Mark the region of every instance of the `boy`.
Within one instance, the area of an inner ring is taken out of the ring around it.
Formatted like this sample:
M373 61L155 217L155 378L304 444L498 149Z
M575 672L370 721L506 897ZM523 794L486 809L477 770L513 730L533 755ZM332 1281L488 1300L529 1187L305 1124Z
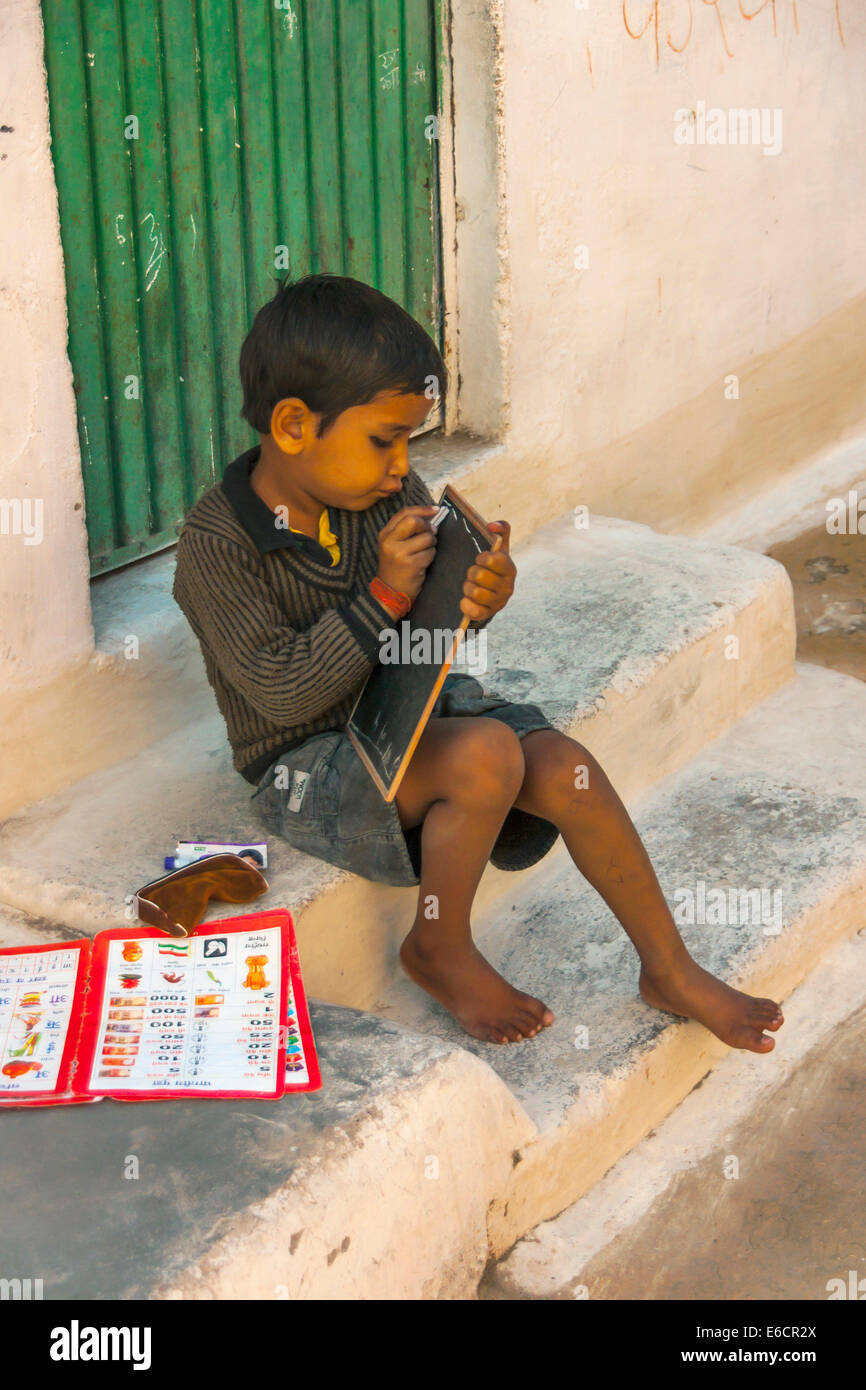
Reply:
M500 976L473 945L469 911L487 859L506 869L535 863L561 834L578 869L606 901L632 940L641 960L639 992L651 1005L699 1020L730 1046L768 1053L784 1017L776 1004L732 989L694 963L677 931L644 847L619 797L587 748L554 729L539 708L487 696L472 677L450 673L393 802L386 803L360 762L344 727L359 690L378 657L380 636L411 609L435 552L433 497L408 462L408 437L423 421L447 382L444 364L430 337L400 306L368 285L336 275L314 275L283 285L258 314L241 350L242 414L259 433L261 443L237 458L190 512L180 539L174 593L198 637L240 773L252 783L265 825L298 848L382 883L419 885L417 914L399 953L404 970L479 1039L502 1044L533 1037L554 1021L550 1009ZM482 627L510 600L517 571L508 551L509 523L490 523L505 538L502 551L480 554L465 579L461 609ZM575 769L588 768L588 786L575 789ZM435 920L423 913L432 894L439 903Z

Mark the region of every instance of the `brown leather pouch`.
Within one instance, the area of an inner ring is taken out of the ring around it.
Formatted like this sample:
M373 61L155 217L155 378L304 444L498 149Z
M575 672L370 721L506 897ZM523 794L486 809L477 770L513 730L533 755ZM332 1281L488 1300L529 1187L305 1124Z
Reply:
M269 886L262 872L236 854L226 853L214 855L173 871L138 890L133 901L139 919L174 936L185 936L202 921L207 904L211 899L231 903L241 903L251 901L266 892Z

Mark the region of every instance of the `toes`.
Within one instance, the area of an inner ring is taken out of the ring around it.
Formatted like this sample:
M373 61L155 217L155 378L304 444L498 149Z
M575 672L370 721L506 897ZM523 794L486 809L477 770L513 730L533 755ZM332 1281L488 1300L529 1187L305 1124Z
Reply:
M540 1014L526 1009L517 1010L510 1021L519 1031L525 1041L538 1035L544 1027L549 1026L542 1021L546 1014L553 1022L553 1014L548 1010L544 1010L543 1005Z
M782 1017L782 1011L780 1007L775 1001L768 999L760 999L759 1002L763 1009L773 1017Z
M521 1009L514 1012L510 1018L501 1019L495 1024L489 1024L481 1040L503 1045L508 1043L525 1041L537 1035L542 1026L539 1020L525 1009Z
M526 1009L519 1011L514 1020L523 1032L524 1036L529 1037L535 1036L540 1030L542 1025L538 1019Z
M743 1039L738 1045L745 1049L760 1053L767 1053L773 1050L775 1046L775 1040L767 1036L758 1028L745 1028L743 1032Z
M762 999L755 1001L757 1006L751 1010L751 1023L759 1030L764 1028L775 1030L781 1026L784 1020L781 1010L773 1001Z
M539 999L523 994L520 998L520 1002L524 1011L529 1013L538 1026L549 1026L554 1020L554 1016L551 1010Z

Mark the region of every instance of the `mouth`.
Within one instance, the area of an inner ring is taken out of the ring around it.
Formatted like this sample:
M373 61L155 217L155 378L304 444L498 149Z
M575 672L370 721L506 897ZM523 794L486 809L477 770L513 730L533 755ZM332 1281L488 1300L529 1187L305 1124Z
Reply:
M402 485L398 485L394 487L383 488L379 490L386 495L392 495L398 493L402 491Z

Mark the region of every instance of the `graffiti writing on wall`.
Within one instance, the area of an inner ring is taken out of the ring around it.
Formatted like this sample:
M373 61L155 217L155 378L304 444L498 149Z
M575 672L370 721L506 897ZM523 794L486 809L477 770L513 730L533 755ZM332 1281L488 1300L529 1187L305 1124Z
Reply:
M725 6L728 22L727 27L720 0L622 0L622 15L626 31L631 38L638 40L645 39L654 43L656 62L660 62L663 44L675 53L682 53L691 43L696 30L707 20L716 31L728 57L735 56L729 40L730 19L738 15L750 23L766 12L771 19L774 37L779 35L779 10L783 9L792 19L796 33L800 32L796 0L751 0L748 6L742 0L736 0L737 10L732 9L733 0ZM841 44L846 45L840 9L841 0L834 0L835 25ZM713 24L711 10L716 18Z

